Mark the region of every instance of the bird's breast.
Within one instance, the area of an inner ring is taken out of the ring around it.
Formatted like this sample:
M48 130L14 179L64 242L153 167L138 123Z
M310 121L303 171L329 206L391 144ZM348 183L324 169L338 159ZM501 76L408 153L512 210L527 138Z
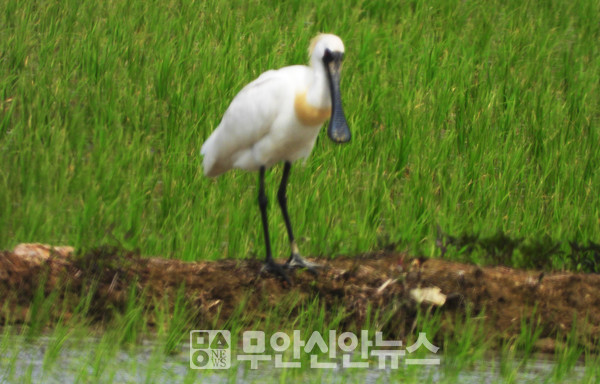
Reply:
M331 115L331 107L323 108L314 107L307 102L306 97L306 92L302 92L295 95L294 109L295 113L298 120L304 125L313 127L322 125Z

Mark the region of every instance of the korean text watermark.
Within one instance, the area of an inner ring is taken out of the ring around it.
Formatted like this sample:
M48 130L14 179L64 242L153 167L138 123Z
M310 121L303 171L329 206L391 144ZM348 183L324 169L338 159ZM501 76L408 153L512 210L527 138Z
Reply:
M383 340L382 332L375 332L374 337L369 338L369 331L363 329L359 335L352 332L339 332L330 329L326 338L315 330L308 338L303 338L301 330L294 330L291 335L285 332L266 333L262 331L245 331L242 335L242 350L233 357L231 352L231 336L228 330L195 330L190 332L190 368L195 369L229 369L233 358L237 361L248 361L251 369L258 369L270 364L276 368L299 368L307 364L307 360L301 358L303 353L309 356L310 368L322 369L349 368L360 368L397 369L400 364L411 365L440 365L440 358L416 358L414 353L422 347L434 355L439 349L428 340L425 332L420 332L416 341L404 349L402 340Z

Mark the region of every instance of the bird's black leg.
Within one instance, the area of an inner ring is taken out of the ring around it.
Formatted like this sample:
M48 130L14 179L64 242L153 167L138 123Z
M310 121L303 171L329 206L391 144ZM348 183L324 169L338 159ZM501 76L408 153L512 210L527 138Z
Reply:
M267 212L268 200L265 193L264 182L265 167L261 166L259 174L259 188L258 201L261 213L264 234L266 251L266 260L265 269L270 272L277 275L287 282L291 285L291 282L282 267L274 262L272 256L268 225Z
M286 264L286 267L291 268L297 267L306 268L310 271L316 274L320 265L315 264L305 260L301 256L297 245L295 241L287 208L287 198L286 193L289 174L291 167L291 163L287 160L284 164L284 168L282 177L278 192L278 200L284 219L287 230L291 248L291 255Z

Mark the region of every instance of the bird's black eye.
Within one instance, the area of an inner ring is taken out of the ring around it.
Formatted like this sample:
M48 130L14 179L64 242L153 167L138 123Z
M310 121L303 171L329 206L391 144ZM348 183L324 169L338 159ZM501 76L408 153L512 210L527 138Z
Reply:
M332 61L334 57L333 58L333 54L329 49L325 49L324 55L323 57L323 61L326 63L328 63Z

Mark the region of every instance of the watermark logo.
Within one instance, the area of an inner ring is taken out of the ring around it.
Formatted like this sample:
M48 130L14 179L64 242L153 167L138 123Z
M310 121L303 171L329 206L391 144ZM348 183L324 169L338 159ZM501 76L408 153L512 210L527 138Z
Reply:
M230 331L226 330L195 330L190 332L190 367L193 369L228 369L231 365L231 338Z
M427 349L430 355L440 350L428 340L424 332L420 332L416 342L404 348L401 340L384 340L381 332L375 332L374 336L366 330L362 330L360 335L350 332L339 333L331 329L325 339L317 330L304 340L300 330L294 330L291 335L284 332L276 332L269 336L262 331L245 331L242 335L242 350L236 356L237 361L248 361L251 369L259 369L259 366L270 363L276 368L301 368L302 364L301 354L308 354L310 358L310 368L330 369L343 368L368 368L372 365L379 369L397 369L402 362L406 365L440 365L440 358L421 358L412 357L419 348ZM228 369L231 363L230 336L229 331L219 330L191 331L190 356L190 366L195 369Z

